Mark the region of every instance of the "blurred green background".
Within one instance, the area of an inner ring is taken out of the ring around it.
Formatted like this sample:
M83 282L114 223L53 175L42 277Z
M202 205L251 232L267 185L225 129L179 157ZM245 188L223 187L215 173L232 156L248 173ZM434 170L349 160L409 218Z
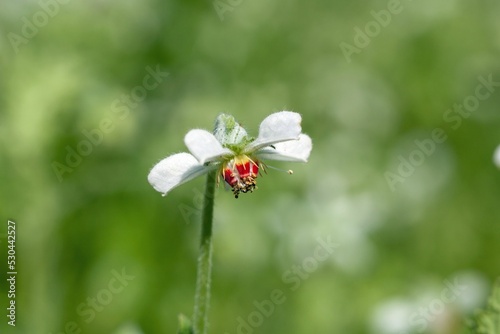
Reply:
M500 86L480 89L489 96L481 100L473 98L481 78L500 82L500 2L492 0L468 1L463 0L377 1L209 1L109 0L71 1L44 0L40 1L3 1L0 13L0 114L1 162L0 295L2 333L112 333L117 334L176 333L178 313L192 314L199 229L199 202L205 182L200 178L180 187L164 198L146 180L149 170L160 158L185 150L183 135L192 128L212 129L214 119L221 111L232 114L255 136L262 118L281 109L301 112L303 131L313 138L314 147L308 164L274 163L275 167L295 170L292 176L273 170L258 179L259 190L236 199L221 186L216 192L212 307L210 333L462 333L464 320L483 305L500 270L500 172L492 163L493 151L500 142ZM17 222L16 328L7 325L7 219ZM315 252L318 237L330 239L337 245L332 255L299 279L300 287L287 282L291 268L301 267ZM286 300L271 311L260 311L256 305L269 298L274 290L282 291ZM443 143L430 142L433 130L440 128L447 135ZM470 103L467 117L448 110L461 103ZM452 300L443 298L443 291L460 281ZM398 168L406 175L388 183L387 176L398 175ZM159 71L156 84L149 72ZM415 143L427 143L427 153ZM346 57L345 44L353 52Z

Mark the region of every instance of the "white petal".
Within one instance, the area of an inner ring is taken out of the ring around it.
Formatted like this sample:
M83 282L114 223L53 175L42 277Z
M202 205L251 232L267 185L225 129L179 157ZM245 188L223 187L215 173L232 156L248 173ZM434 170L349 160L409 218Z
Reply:
M299 135L301 132L301 117L298 113L287 111L282 111L280 112L274 113L265 118L260 125L259 134L256 140L248 145L248 150L253 150L276 143L294 139L298 139Z
M222 156L227 155L231 155L234 153L230 150L222 147L221 143L217 140L213 134L205 130L196 129L188 132L185 137L184 141L189 150L198 160L202 165L206 162L213 161L218 159Z
M240 144L243 140L247 140L248 135L245 129L237 122L233 116L225 114L221 114L216 118L214 130L214 135L219 142L223 145L228 144L236 145Z
M261 149L255 153L258 159L269 160L283 161L302 162L307 162L309 156L312 149L312 142L311 138L307 135L301 134L297 140L292 140L279 143L273 145L273 147L266 147Z
M495 151L494 156L494 162L497 167L500 168L500 146L498 146Z
M201 165L196 158L190 154L186 153L179 153L170 156L162 160L153 167L148 176L148 181L154 188L156 190L166 195L167 192L179 185L208 172L213 167Z

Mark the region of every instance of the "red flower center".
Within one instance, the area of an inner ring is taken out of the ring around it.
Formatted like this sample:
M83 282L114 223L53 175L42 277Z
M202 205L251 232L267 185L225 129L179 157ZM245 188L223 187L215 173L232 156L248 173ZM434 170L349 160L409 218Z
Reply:
M231 187L236 198L238 198L240 192L244 193L253 191L256 187L256 180L259 170L259 161L250 159L247 155L235 157L224 165L222 172L224 179Z

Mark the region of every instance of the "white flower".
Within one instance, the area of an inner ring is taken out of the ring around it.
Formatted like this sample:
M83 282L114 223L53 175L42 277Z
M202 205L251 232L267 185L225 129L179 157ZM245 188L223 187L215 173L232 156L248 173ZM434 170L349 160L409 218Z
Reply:
M261 161L266 160L273 160L299 162L307 162L312 146L311 137L301 133L301 117L298 113L287 111L281 111L270 115L263 120L259 128L259 133L256 139L249 137L245 129L238 124L232 116L224 114L219 115L215 124L214 134L202 129L195 129L188 132L185 137L184 142L191 153L180 153L172 155L162 160L153 167L148 176L149 183L158 191L165 195L171 190L179 185L191 180L212 170L218 170L218 174L230 185L237 199L240 192L252 192L256 187L256 179L260 170L265 170L266 165Z

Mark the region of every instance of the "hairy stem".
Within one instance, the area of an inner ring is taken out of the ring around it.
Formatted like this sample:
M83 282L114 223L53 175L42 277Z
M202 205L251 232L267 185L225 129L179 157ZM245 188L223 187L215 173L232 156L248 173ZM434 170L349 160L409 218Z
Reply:
M200 252L198 260L197 276L193 322L195 334L208 334L208 314L210 298L211 273L212 265L212 228L213 214L216 171L212 171L207 175L202 216L202 226L201 233Z

